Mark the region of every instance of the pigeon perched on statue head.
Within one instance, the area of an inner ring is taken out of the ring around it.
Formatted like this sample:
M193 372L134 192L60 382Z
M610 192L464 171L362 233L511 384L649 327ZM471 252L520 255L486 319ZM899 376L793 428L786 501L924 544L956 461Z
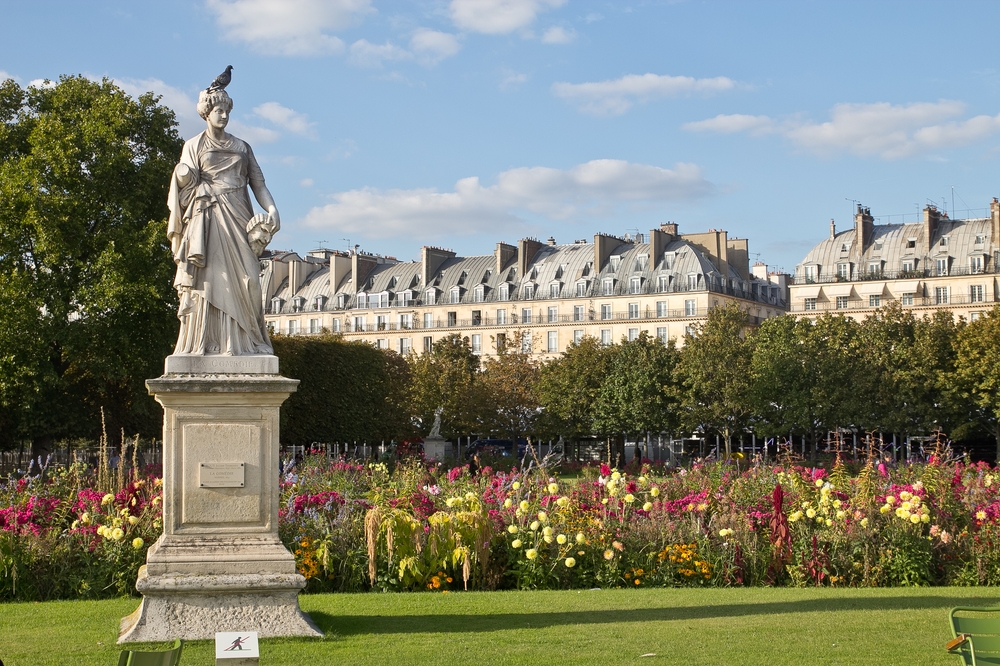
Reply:
M208 93L223 91L228 86L231 81L231 72L233 68L233 65L228 65L223 73L217 76L206 90Z

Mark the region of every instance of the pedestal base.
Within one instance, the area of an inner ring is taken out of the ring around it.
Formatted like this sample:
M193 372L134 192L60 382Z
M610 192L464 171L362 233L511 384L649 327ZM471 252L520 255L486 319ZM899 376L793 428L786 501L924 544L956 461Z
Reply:
M118 643L167 641L179 638L187 640L212 639L217 631L255 630L261 637L292 636L319 637L323 635L307 615L299 609L297 594L305 585L305 579L300 574L259 574L151 576L141 567L136 586L144 596L139 608L121 621Z
M440 438L425 438L423 444L425 459L435 461L441 461L452 454L452 447L451 442Z

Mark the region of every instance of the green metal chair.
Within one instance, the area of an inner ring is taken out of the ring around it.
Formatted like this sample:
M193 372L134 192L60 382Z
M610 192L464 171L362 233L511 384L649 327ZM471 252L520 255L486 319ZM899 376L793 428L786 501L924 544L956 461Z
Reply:
M165 651L144 651L126 650L122 651L119 659L118 666L176 666L180 663L180 659L183 646L183 640L177 639L172 647Z
M955 607L948 613L954 639L947 644L946 648L949 652L958 656L966 666L993 665L1000 665L1000 607Z

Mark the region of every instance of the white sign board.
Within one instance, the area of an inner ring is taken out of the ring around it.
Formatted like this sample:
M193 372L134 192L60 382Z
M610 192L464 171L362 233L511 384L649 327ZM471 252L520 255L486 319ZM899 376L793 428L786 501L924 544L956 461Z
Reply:
M240 488L244 487L245 475L245 463L210 462L212 463L200 462L199 467L199 486L203 488L226 488L231 487Z
M236 659L259 658L258 632L216 632L215 637L215 645L216 659Z

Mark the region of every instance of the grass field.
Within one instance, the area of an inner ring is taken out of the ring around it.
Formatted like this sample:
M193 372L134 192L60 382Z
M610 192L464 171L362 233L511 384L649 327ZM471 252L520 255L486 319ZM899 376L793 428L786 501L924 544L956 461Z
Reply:
M942 649L949 638L946 611L955 605L1000 605L1000 588L799 589L666 589L430 594L309 595L300 597L302 606L327 635L325 639L262 639L261 665L342 664L601 664L644 663L687 664L894 664L905 665L958 663ZM135 609L137 599L91 602L56 602L0 605L0 659L7 666L116 664L119 647L115 643L119 618ZM210 641L186 643L182 665L214 664Z

